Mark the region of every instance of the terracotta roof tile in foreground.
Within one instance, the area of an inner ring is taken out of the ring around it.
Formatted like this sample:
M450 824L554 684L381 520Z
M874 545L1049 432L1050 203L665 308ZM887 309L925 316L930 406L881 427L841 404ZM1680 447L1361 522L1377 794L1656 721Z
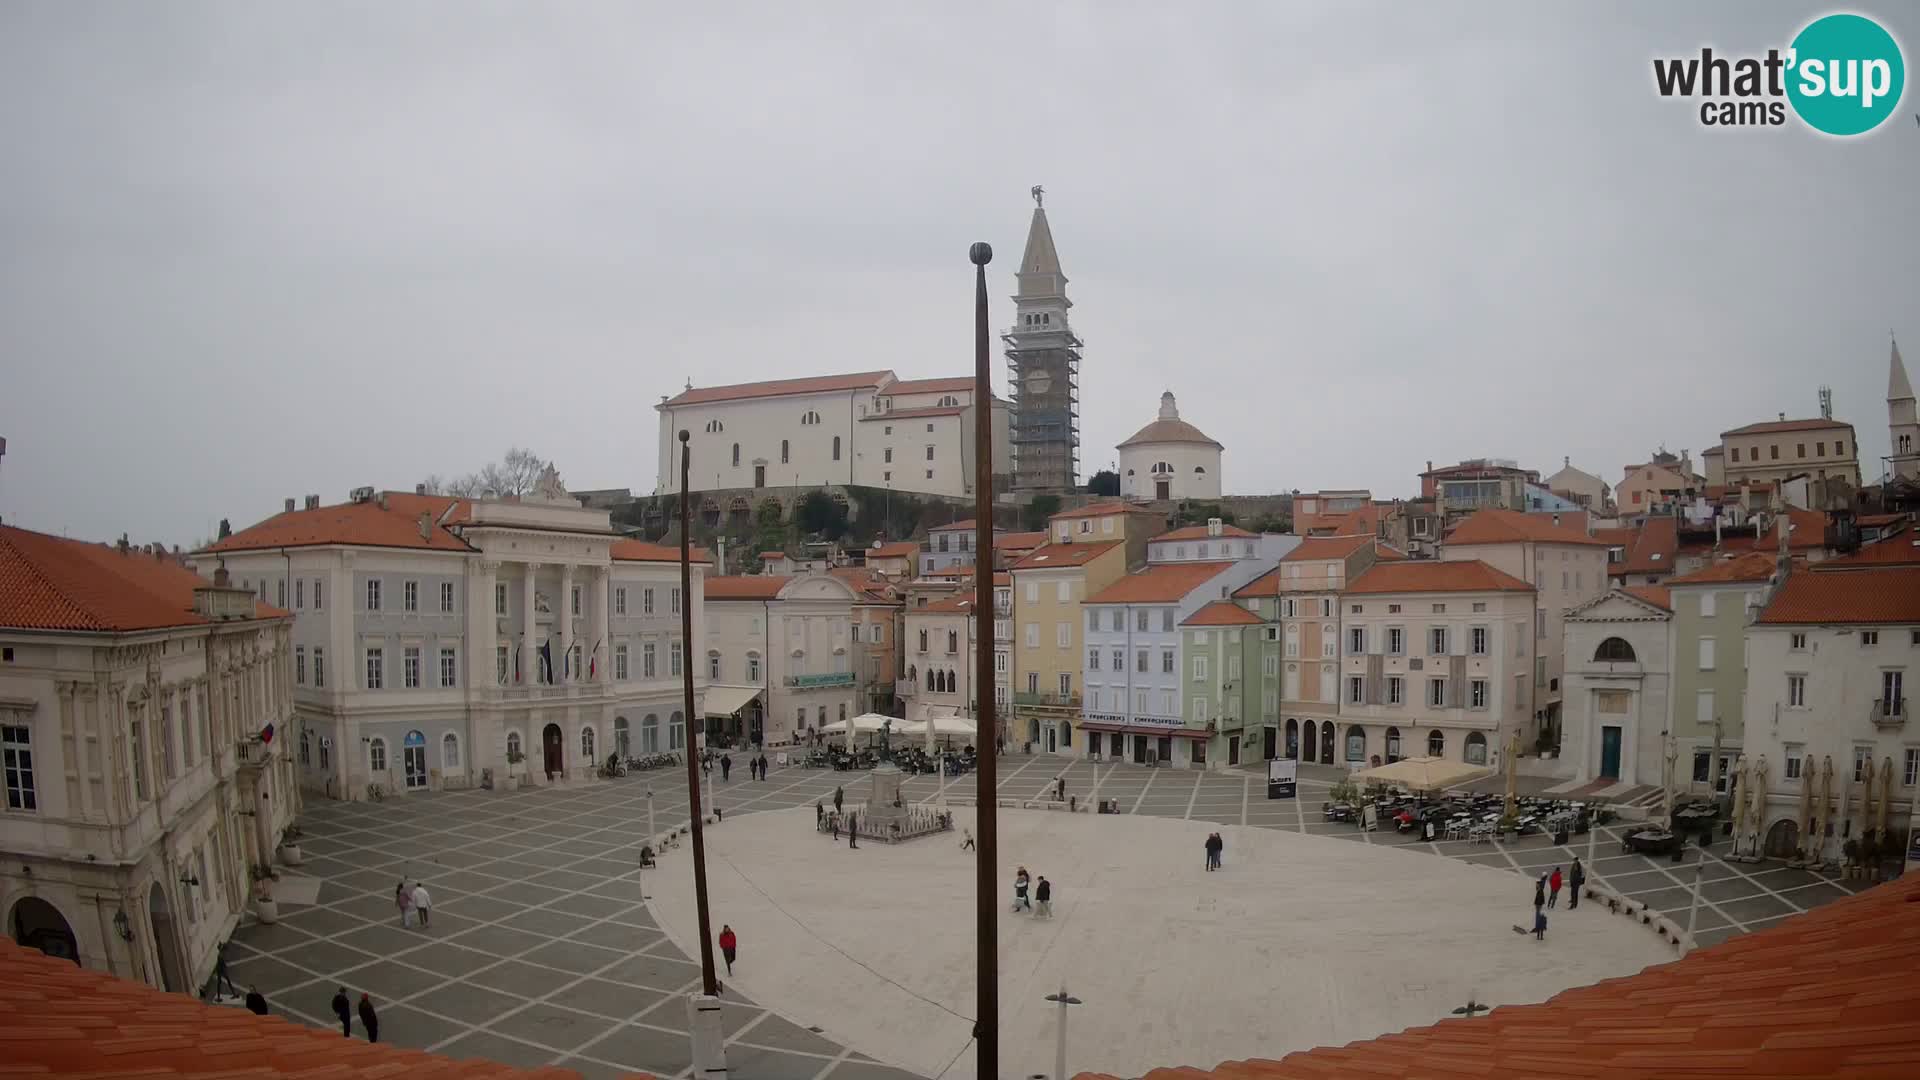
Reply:
M1412 561L1377 563L1353 579L1344 590L1349 594L1458 592L1535 591L1528 583L1478 560L1463 561L1410 560Z
M1182 626L1208 627L1222 626L1259 625L1264 620L1242 606L1229 600L1215 600L1203 606L1181 622Z
M1611 546L1605 541L1589 535L1583 530L1553 523L1550 515L1521 513L1502 509L1482 509L1468 516L1446 536L1445 542L1451 544L1484 544L1526 542Z
M0 1075L222 1080L229 1078L323 1077L350 1080L408 1077L426 1080L580 1080L577 1071L557 1068L526 1069L475 1059L466 1060L341 1037L337 1031L307 1027L276 1016L259 1017L243 1009L205 1005L189 997L166 993L22 948L10 940L0 941Z
M120 632L206 625L213 622L194 610L194 590L211 583L173 560L133 548L123 554L117 547L68 539L8 526L0 526L0 627L47 631ZM255 617L268 618L286 614L256 600Z
M1727 1080L1746 1077L1911 1080L1920 1074L1920 980L1920 875L1910 875L1631 976L1561 992L1543 1003L1501 1007L1480 1018L1447 1020L1366 1041L1293 1053L1279 1059L1221 1063L1213 1069L1163 1068L1145 1072L1141 1080L1412 1080L1424 1078L1592 1077L1607 1080ZM1084 1072L1075 1080L1113 1080Z
M1920 567L1898 566L1850 572L1797 572L1788 574L1756 621L1768 624L1840 625L1851 624L1920 624Z
M1082 602L1088 604L1135 603L1174 603L1234 564L1230 562L1170 562L1150 565L1142 571L1124 576Z

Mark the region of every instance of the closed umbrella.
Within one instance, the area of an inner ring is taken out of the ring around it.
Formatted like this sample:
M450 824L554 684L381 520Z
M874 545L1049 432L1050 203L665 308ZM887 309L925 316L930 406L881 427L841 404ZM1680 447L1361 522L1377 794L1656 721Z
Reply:
M1747 783L1748 766L1746 757L1742 755L1737 759L1733 772L1731 791L1732 833L1736 852L1745 834L1747 822L1746 799L1748 794Z
M1861 799L1860 829L1856 831L1863 837L1871 832L1874 826L1874 791L1876 775L1876 767L1869 756L1864 763L1863 770L1864 782Z
M1799 779L1802 792L1799 820L1800 826L1800 846L1803 858L1811 858L1815 849L1813 842L1814 826L1813 794L1817 781L1817 773L1810 758L1803 758L1803 771Z
M1827 835L1833 819L1832 811L1833 789L1833 763L1830 755L1822 758L1821 790L1817 803L1816 819L1817 849L1821 861L1826 861Z
M1877 827L1879 838L1884 842L1889 836L1888 824L1889 808L1893 778L1893 766L1890 756L1883 759L1881 775L1881 788L1877 811Z
M1761 756L1751 769L1749 779L1752 792L1750 799L1751 809L1749 819L1752 836L1749 854L1759 856L1762 850L1762 839L1766 826L1766 808L1768 767L1765 757Z

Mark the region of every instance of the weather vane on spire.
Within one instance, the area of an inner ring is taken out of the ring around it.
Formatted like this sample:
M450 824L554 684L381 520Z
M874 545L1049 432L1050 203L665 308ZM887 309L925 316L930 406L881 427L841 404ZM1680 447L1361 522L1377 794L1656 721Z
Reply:
M1043 200L1044 190L1043 186L1035 185L1030 190L1031 196L1035 202L1037 208L1043 208Z

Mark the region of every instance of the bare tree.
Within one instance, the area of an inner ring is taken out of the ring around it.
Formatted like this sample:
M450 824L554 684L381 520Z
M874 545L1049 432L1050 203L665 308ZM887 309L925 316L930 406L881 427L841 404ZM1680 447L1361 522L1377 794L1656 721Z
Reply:
M508 450L500 462L488 464L479 472L456 476L429 475L421 482L426 493L464 498L499 498L524 495L531 491L549 463L528 449L515 447Z

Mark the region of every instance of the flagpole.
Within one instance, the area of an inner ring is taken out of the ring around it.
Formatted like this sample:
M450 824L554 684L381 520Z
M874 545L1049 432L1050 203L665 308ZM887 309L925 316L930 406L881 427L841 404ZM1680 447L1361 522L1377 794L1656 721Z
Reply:
M989 315L985 270L992 257L991 246L981 241L970 246L969 259L976 268L975 311L975 381L973 397L975 437L976 557L974 611L979 622L975 660L983 687L976 704L978 755L977 771L976 934L976 1074L979 1080L998 1080L997 921L997 766L996 761L997 703L988 683L994 660L992 635L986 631L993 602L992 530L994 506L992 460L993 401L989 366Z
M689 788L690 828L703 993L691 997L688 1003L694 1074L707 1080L726 1080L727 1074L723 1029L720 1020L719 985L716 974L709 907L704 845L703 814L695 725L695 705L692 655L693 643L690 542L691 521L688 491L690 462L689 431L682 429L677 433L681 448L680 491L680 528L681 628L687 661L682 666L682 690L687 746L686 760Z

